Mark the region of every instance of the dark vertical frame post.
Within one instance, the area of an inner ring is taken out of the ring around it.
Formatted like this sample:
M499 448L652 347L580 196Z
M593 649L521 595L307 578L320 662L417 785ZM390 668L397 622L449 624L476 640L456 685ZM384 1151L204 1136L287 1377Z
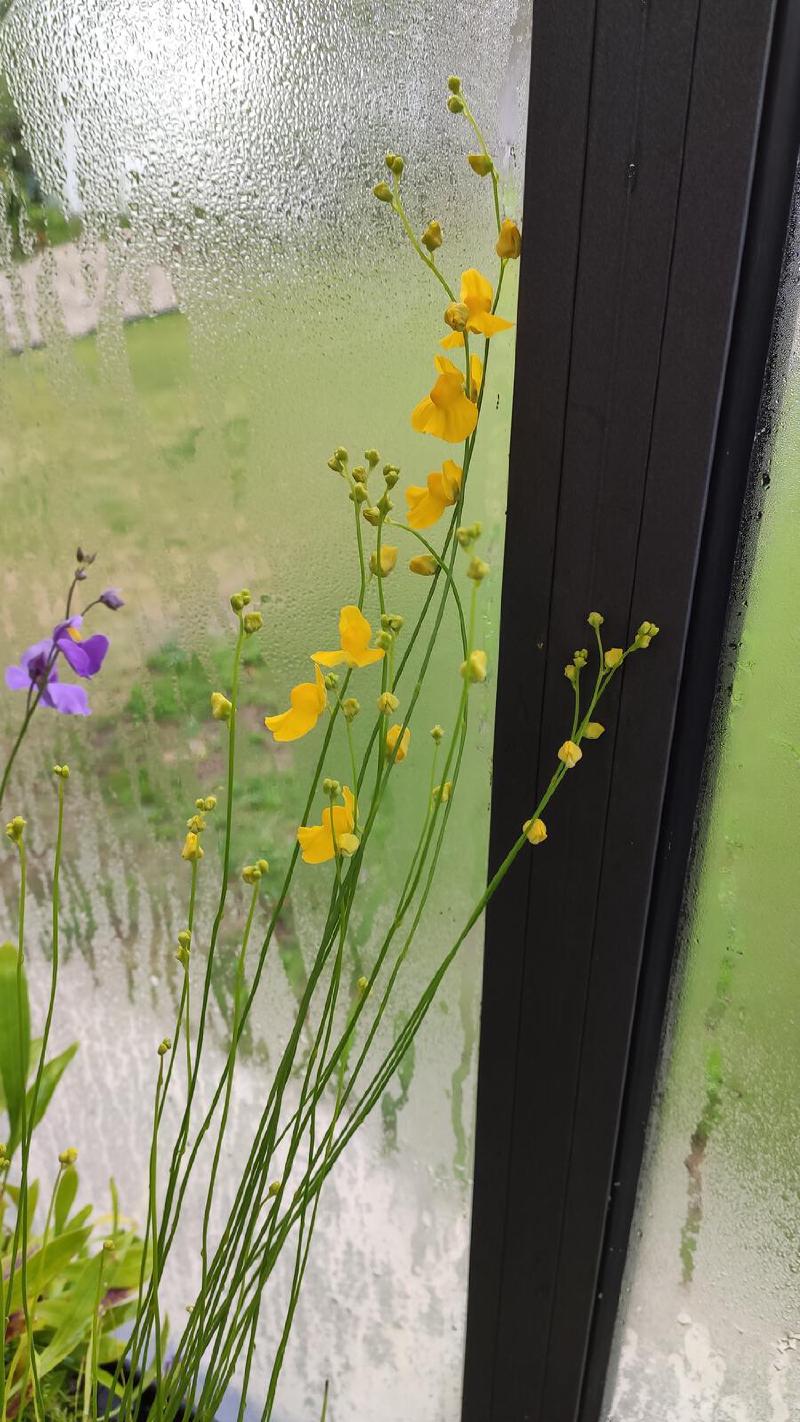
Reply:
M548 818L550 838L519 865L488 912L463 1420L473 1422L597 1422L652 1084L702 755L775 293L797 148L796 103L784 111L789 139L772 120L775 94L798 65L782 48L798 28L799 0L534 0L524 239L499 670L490 858L498 863L552 771L555 749L569 730L570 694L561 666L577 645L590 644L585 614L596 607L620 644L646 616L664 628L653 650L633 660L603 717L608 731L568 778ZM743 363L731 338L750 303L749 350ZM716 559L697 581L703 540ZM624 1188L608 1213L623 1162ZM735 448L726 411L737 411Z

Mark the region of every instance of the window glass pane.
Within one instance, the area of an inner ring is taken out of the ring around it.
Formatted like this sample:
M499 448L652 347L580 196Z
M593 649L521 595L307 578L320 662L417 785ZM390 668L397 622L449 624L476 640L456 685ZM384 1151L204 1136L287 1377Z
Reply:
M796 961L800 919L800 890L793 863L800 773L797 715L800 681L798 518L800 513L800 347L796 336L785 383L772 405L777 435L751 512L752 572L732 611L722 733L702 844L689 896L682 977L674 1004L670 1046L640 1199L618 1339L618 1355L604 1413L609 1422L788 1422L800 1414L799 1216L800 1177L798 1087L800 999ZM796 258L785 300L792 304ZM792 318L779 309L779 331Z
M310 651L334 645L338 610L357 590L351 502L326 463L334 446L376 447L402 470L402 485L423 481L444 448L413 433L408 414L429 386L444 297L372 191L388 148L405 155L409 213L417 231L438 217L446 235L440 258L454 282L468 265L496 272L491 186L470 172L467 126L445 108L447 74L461 72L499 168L503 209L520 218L530 7L482 1L467 23L441 0L313 1L299 8L266 0L28 1L11 5L0 28L0 165L6 209L0 232L0 344L4 667L49 630L62 605L77 542L97 556L87 588L120 587L126 605L103 624L113 641L103 674L90 684L91 720L38 714L2 807L29 820L31 876L29 970L36 1013L44 1011L49 968L48 889L54 826L50 764L71 764L64 875L64 967L53 1046L83 1040L36 1146L36 1170L49 1179L52 1153L70 1143L81 1149L82 1188L101 1205L113 1174L125 1211L143 1223L155 1045L172 1028L182 980L173 949L186 915L187 869L178 852L195 796L219 791L225 772L208 694L229 678L231 590L249 585L266 622L259 646L246 649L233 865L265 855L280 882L319 742L276 747L261 724L305 675ZM459 1415L482 938L474 932L414 1048L326 1190L280 1396L282 1422L318 1415L323 1380L330 1377L336 1417L451 1422ZM320 877L296 875L237 1076L220 1197L225 1204L302 989L325 895ZM391 1040L485 881L493 691L490 684L474 719L445 864L386 1029ZM467 511L485 527L481 551L493 568L479 616L491 666L496 648L514 334L493 343L485 433ZM234 876L212 990L207 1062L208 1093L224 1060L246 892ZM178 1327L197 1284L198 1198L189 1198L164 1300ZM428 757L427 726L453 723L460 691L458 657L427 680L415 718L415 751ZM360 903L349 971L364 971L389 914L382 869L374 857ZM398 847L419 831L420 783L398 777L381 853L391 883ZM221 838L219 822L209 834L197 910L208 942ZM408 620L427 594L426 580L405 574L406 544L390 591ZM5 936L15 923L15 869L8 855L0 868ZM2 692L0 733L9 745L20 723L21 698ZM261 1361L271 1358L282 1312L266 1300ZM502 311L514 318L516 266L510 263Z

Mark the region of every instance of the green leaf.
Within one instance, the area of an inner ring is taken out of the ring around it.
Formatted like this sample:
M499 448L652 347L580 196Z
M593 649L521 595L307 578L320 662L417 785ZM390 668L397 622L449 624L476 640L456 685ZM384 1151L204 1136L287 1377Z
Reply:
M56 1236L61 1234L67 1221L77 1193L79 1179L78 1174L74 1166L68 1166L63 1172L56 1191L54 1206L54 1227Z
M27 1122L28 1128L31 1132L42 1120L61 1076L78 1049L78 1043L73 1043L60 1054L46 1063L42 1071L36 1103L35 1119L32 1119L35 1084L28 1088L26 1096ZM13 1152L19 1142L19 1136L12 1130L8 1146L9 1155Z
M64 1310L51 1339L37 1359L39 1373L42 1378L63 1360L79 1342L89 1337L98 1285L99 1275L103 1261L102 1252L88 1260L81 1271L72 1289L64 1295ZM67 1237L61 1236L59 1242Z
M48 1242L44 1250L39 1249L28 1259L28 1297L34 1297L42 1292L51 1279L65 1270L70 1261L80 1253L91 1235L91 1227L74 1227ZM12 1313L20 1309L22 1300L21 1281L18 1263L11 1292L6 1301L7 1312Z
M0 1072L5 1106L9 1119L9 1140L7 1144L9 1156L13 1150L12 1141L20 1138L23 1101L30 1057L30 1017L27 984L23 968L21 976L21 1001L18 1001L20 982L18 978L18 950L13 944L7 942L0 945Z

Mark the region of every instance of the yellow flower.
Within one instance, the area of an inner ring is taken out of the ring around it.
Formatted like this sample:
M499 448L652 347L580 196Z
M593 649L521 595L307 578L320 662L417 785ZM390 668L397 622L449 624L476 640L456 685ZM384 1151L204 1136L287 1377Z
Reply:
M483 650L479 649L472 652L467 660L461 664L461 675L472 682L482 682L486 680L487 672L487 653Z
M500 258L504 260L519 258L521 251L521 234L515 222L510 219L505 219L502 223L495 250Z
M471 382L471 398L476 401L481 388L483 376L483 363L478 355L472 354L470 360Z
M308 682L296 685L290 692L290 709L282 713L266 717L264 724L272 733L277 742L287 742L299 739L313 729L327 705L327 695L323 676L318 666L315 666L315 683Z
M388 729L386 737L386 744L387 752L391 756L397 746L395 761L399 763L407 757L411 734L410 728L406 727L401 736L401 727L398 723Z
M406 498L408 505L407 521L410 527L416 529L428 528L439 520L446 507L454 505L458 499L462 478L462 468L447 458L443 463L441 470L429 473L427 477L427 487L411 486L406 490Z
M526 822L523 827L523 831L531 844L537 845L543 842L547 837L547 829L544 821L539 818L535 818Z
M610 648L605 653L605 665L607 669L612 669L618 666L623 661L624 653L622 648Z
M409 570L413 573L423 576L434 576L438 566L437 560L433 556L426 554L413 556L409 561Z
M433 360L439 375L430 393L413 410L411 418L412 427L418 432L432 435L451 443L459 443L467 438L476 427L478 416L477 406L465 394L465 377L450 360L442 356L436 356Z
M380 552L380 576L385 577L389 575L396 565L398 550L396 546L386 545L382 545ZM373 574L378 575L378 564L377 553L373 552L370 556L370 568Z
M493 294L491 283L476 269L472 268L462 274L460 294L460 303L467 307L470 313L466 326L467 331L483 335L487 339L500 332L511 328L514 324L491 313ZM442 347L452 348L464 345L464 335L456 331L441 340Z
M204 857L204 851L200 844L198 834L194 832L189 832L186 836L184 844L181 853L181 857L185 860L195 862Z
M219 720L229 720L232 709L232 702L220 692L213 692L211 695L211 709L213 718Z
M605 733L605 728L603 724L598 722L593 721L588 723L585 729L584 734L587 739L594 740L598 739Z
M579 746L571 740L567 740L562 744L557 753L558 759L562 761L568 769L573 768L582 757L582 752Z
M382 659L386 652L380 648L368 648L373 633L370 624L356 605L347 605L341 609L339 621L340 648L333 651L324 651L313 654L312 660L320 665L332 667L345 663L350 667L365 667Z
M347 786L342 786L343 805L330 807L322 811L322 825L300 826L297 831L297 839L301 849L304 862L314 864L323 863L333 858L337 851L348 856L352 855L358 847L359 840L353 832L355 825L354 810L355 804L353 794Z

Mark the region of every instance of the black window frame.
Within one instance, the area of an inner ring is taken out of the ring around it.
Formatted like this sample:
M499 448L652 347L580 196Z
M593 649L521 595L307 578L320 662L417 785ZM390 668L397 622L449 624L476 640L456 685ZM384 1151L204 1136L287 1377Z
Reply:
M800 146L800 0L534 0L522 258L494 756L490 872L497 866L546 780L568 728L570 693L561 671L566 656L589 639L585 615L597 607L620 644L647 617L664 629L650 653L629 663L603 714L607 732L565 784L548 818L550 838L515 867L487 914L462 1422L599 1422L656 1071L706 747Z

